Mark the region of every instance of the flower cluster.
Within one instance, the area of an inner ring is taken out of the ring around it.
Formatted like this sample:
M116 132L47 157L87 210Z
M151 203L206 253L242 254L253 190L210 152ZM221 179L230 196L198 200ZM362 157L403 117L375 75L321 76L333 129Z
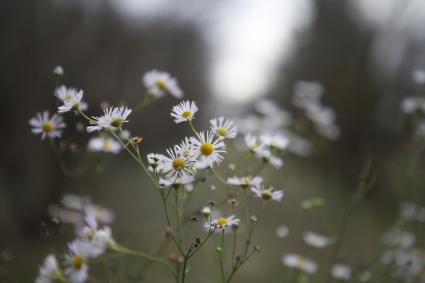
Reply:
M64 208L52 207L51 214L63 221L74 224L76 232L76 238L68 244L68 250L61 265L53 254L49 254L45 259L43 264L40 268L39 275L36 280L37 283L48 283L58 281L77 283L85 282L88 277L89 265L90 260L98 257L104 253L109 249L113 249L116 245L112 237L111 229L107 226L100 226L98 221L111 222L111 212L105 213L105 210L91 203L89 199L84 199L75 195L66 195L63 200Z

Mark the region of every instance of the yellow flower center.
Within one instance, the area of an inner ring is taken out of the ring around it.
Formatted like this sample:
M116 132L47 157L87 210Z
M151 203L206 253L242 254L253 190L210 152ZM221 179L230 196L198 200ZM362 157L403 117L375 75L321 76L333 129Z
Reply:
M226 218L222 217L220 218L216 221L217 225L218 225L222 226L228 224L228 220Z
M172 161L172 167L176 170L180 170L184 168L185 166L185 161L183 159L177 158Z
M186 119L188 119L192 116L192 112L190 111L185 111L182 113L182 117Z
M167 89L166 88L166 83L162 80L157 80L156 83L157 87L163 90Z
M44 132L50 132L54 130L54 126L52 122L51 121L47 121L43 123L42 123L41 127Z
M80 269L82 266L84 262L84 261L83 257L79 255L75 255L75 257L74 255L71 261L71 263L74 269Z
M296 261L296 267L301 268L305 265L305 260L303 258L299 257L298 257Z
M203 155L208 156L212 154L214 149L212 144L210 143L204 143L200 145L200 150Z
M111 121L111 125L114 127L118 128L122 126L122 119L120 118L115 118Z
M64 98L64 99L68 101L72 99L72 95L70 94L66 94Z
M224 137L226 137L228 135L228 131L223 127L219 127L221 128L217 128L216 131L217 135Z
M105 139L103 139L103 143L102 146L103 150L108 150L110 148L110 144L109 140Z
M262 198L266 200L270 199L272 196L272 192L269 190L263 190L262 193Z

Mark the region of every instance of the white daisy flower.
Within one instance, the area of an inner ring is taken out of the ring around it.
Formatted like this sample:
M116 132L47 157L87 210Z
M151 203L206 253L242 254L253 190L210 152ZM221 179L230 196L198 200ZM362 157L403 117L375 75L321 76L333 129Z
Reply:
M112 236L111 229L108 227L99 228L96 218L95 211L89 209L86 213L84 220L85 224L84 227L78 229L77 233L82 240L89 242L93 246L91 252L90 257L96 257L104 253L110 244L114 243Z
M349 281L351 278L352 271L350 267L346 265L340 264L336 264L332 267L331 271L331 275L335 278L340 280Z
M226 152L226 147L223 141L218 138L214 140L214 133L207 131L206 133L202 132L200 133L198 138L192 137L192 143L195 149L195 156L198 158L197 167L201 169L209 167L213 167L214 163L219 164L223 159L222 154Z
M287 137L280 133L275 133L277 134L265 134L260 136L260 139L262 143L269 147L273 149L283 150L287 147L289 143L289 139Z
M325 236L311 231L307 231L303 233L303 239L307 245L317 248L324 248L334 243L335 243L335 239L330 237Z
M156 171L158 173L162 173L164 169L164 167L162 161L162 154L155 153L151 153L147 155L147 158L149 166L148 169L152 172Z
M68 245L69 250L65 257L64 263L66 266L65 273L69 278L72 283L80 283L85 282L88 276L88 268L87 261L91 256L93 252L93 247L87 242L79 240L75 240Z
M64 68L63 70L62 66L59 65L55 67L52 72L55 75L60 76L64 75Z
M71 88L67 90L66 96L62 100L64 104L64 105L58 107L58 113L65 113L73 110L76 111L80 110L83 111L87 109L87 105L86 103L81 101L83 97L83 91L81 90L77 91L76 89Z
M94 137L92 138L91 138L88 144L88 149L92 151L104 152L109 153L117 154L121 151L122 147L121 144L114 139L109 137Z
M233 121L229 119L225 119L224 117L219 117L211 120L210 121L211 127L211 131L217 135L217 137L221 138L225 138L234 139L237 135L237 126Z
M276 228L276 234L278 238L284 238L288 236L289 234L289 228L287 226L281 225Z
M99 131L106 129L114 130L122 127L122 124L128 122L127 117L131 114L132 110L124 106L119 107L111 107L104 109L104 115L99 117L93 117L92 116L93 120L89 122L94 126L88 126L87 129L88 132Z
M40 266L39 270L39 274L35 281L35 283L50 283L55 281L62 277L61 271L60 271L56 257L53 254L49 254L45 259L42 266Z
M171 117L173 117L175 123L179 123L193 120L194 118L194 114L198 111L198 107L194 101L183 101L177 105L173 106L171 112Z
M256 176L256 177L247 176L243 177L239 177L233 176L234 177L230 177L227 179L227 183L231 185L240 186L244 189L245 189L252 186L255 187L259 187L263 181L263 178L261 177Z
M49 117L49 111L45 111L41 113L37 113L34 117L29 120L29 124L33 127L31 131L35 134L41 134L41 138L44 139L47 137L52 138L60 138L62 133L62 129L66 126L61 117L55 114Z
M241 220L235 217L235 215L232 215L228 217L222 217L212 220L210 224L210 222L205 223L205 228L209 230L212 230L216 228L225 230L233 226L237 226Z
M183 98L183 93L178 84L176 79L172 77L169 73L162 71L157 70L153 70L144 74L143 79L143 84L147 89L149 94L153 96L158 98L163 96L167 93L177 98Z
M289 267L297 269L309 274L315 273L316 272L318 268L317 264L313 261L296 254L288 254L284 256L283 255L282 260L283 264Z
M166 149L168 156L163 155L160 157L163 164L164 169L164 173L167 179L171 179L172 180L184 176L195 175L195 166L196 158L192 153L184 154L186 152L179 145L175 145L173 149Z
M64 102L72 99L77 92L78 94L78 91L74 88L71 87L69 88L64 85L60 85L60 86L56 88L54 94L60 101Z
M262 146L258 143L257 142L257 137L253 135L249 134L247 135L246 135L244 139L246 144L248 148L251 153L256 153L261 147Z
M271 186L267 189L263 186L259 187L251 187L251 191L254 193L256 197L261 198L265 200L267 200L271 199L277 201L282 201L282 199L284 195L283 191L274 191L274 188Z

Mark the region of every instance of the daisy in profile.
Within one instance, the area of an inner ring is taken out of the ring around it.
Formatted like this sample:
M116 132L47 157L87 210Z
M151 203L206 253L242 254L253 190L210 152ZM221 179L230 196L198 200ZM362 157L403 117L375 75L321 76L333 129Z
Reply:
M253 135L249 134L245 136L245 143L248 148L250 152L255 154L261 147L262 146L258 143L257 142L257 137Z
M63 276L60 269L59 268L58 263L56 258L53 254L49 254L45 259L42 266L40 266L39 270L39 274L35 281L35 283L48 283L55 282L55 280L60 280L64 277Z
M206 219L210 219L209 218L211 215L211 206L204 206L201 210L201 212L202 216L206 218ZM209 226L208 227L209 229Z
M29 124L33 127L31 131L35 134L41 134L41 138L44 139L47 137L52 138L60 138L62 133L62 129L66 126L61 117L55 114L50 117L49 112L45 111L41 113L37 113L34 117L29 120Z
M288 254L282 257L282 263L288 267L297 269L309 274L315 273L317 270L317 264L313 261L296 254Z
M274 188L271 186L267 189L263 186L259 187L251 187L251 191L253 192L256 197L261 198L265 200L269 200L271 199L277 201L282 201L283 195L284 195L283 191L274 191Z
M246 189L249 187L259 187L263 181L263 178L261 177L256 176L256 177L247 176L243 177L239 177L233 176L234 177L230 177L227 179L227 183L231 185L240 186L244 189Z
M220 229L225 230L232 227L233 226L237 226L241 220L235 217L235 215L232 215L228 217L222 217L212 220L211 222L205 223L205 228L209 230Z
M226 119L223 117L220 117L210 120L211 127L211 131L217 135L217 137L224 139L225 138L234 139L237 135L237 127L235 123L231 120L230 119Z
M131 114L132 110L124 106L119 107L111 107L104 109L104 115L97 117L91 117L94 119L90 121L91 126L87 126L87 131L90 132L99 131L107 129L112 130L120 129L124 123L128 122L127 117Z
M75 111L79 111L79 110L83 111L87 109L87 105L86 103L81 101L83 97L83 91L81 90L77 91L76 89L68 89L67 97L66 98L62 100L64 104L63 105L58 107L58 113L65 113L73 110Z
M274 155L269 149L262 147L258 149L257 150L255 154L256 157L262 159L263 161L268 163L277 169L283 166L283 162L282 159Z
M144 85L147 89L148 94L153 96L159 98L163 96L167 93L177 98L183 98L183 93L178 84L177 80L168 73L163 71L156 70L152 70L146 73L145 73L142 80Z
M214 140L214 133L208 131L205 133L201 132L197 138L192 137L192 143L195 149L195 156L198 158L197 167L201 169L209 167L213 167L214 163L219 164L223 159L222 154L226 152L226 147L223 141L218 138Z
M88 276L88 268L87 261L91 256L93 247L89 243L85 241L75 240L68 245L68 252L65 256L65 260L64 263L66 267L65 272L69 279L73 283L80 283L85 282Z
M184 101L174 106L173 105L170 116L174 118L174 122L177 124L182 122L191 121L194 119L194 114L198 111L198 107L194 101Z
M189 185L193 183L195 179L194 178L193 176L187 175L183 175L183 176L175 178L160 178L159 181L159 185L162 187L166 188L171 187L175 189L178 189L180 186L185 185Z
M260 138L261 142L267 146L272 149L283 150L287 147L289 143L289 139L283 135L279 133L275 134L265 134L260 136Z
M92 151L103 152L117 154L121 151L122 147L121 144L114 139L109 137L95 137L91 138L88 144L88 149Z

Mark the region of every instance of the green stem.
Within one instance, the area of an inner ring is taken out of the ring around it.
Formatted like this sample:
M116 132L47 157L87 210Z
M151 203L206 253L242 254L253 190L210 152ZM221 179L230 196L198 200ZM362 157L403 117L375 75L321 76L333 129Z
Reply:
M137 251L131 250L127 248L117 245L112 249L115 251L119 253L130 255L138 256L143 258L147 260L163 264L174 276L175 274L175 273L170 263L167 261L161 258L150 255L149 254Z
M221 239L221 251L219 253L220 268L221 280L223 283L225 282L224 265L223 259L224 247L224 230L223 228Z

